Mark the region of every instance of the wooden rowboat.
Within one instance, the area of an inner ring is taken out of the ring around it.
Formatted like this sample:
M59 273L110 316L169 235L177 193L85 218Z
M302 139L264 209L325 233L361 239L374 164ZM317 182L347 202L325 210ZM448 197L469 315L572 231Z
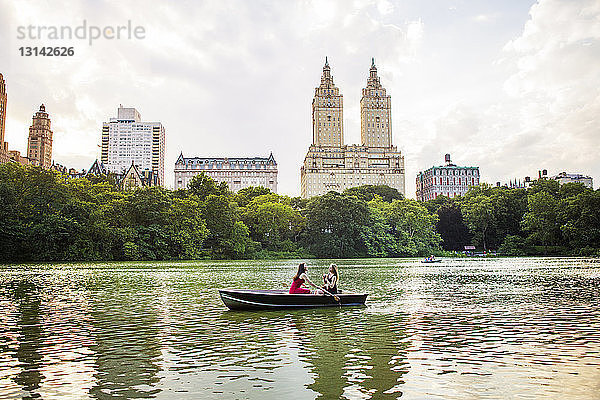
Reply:
M256 290L234 289L220 289L219 293L222 300L229 309L234 310L255 310L278 309L309 308L321 307L350 306L364 305L366 300L367 294L347 292L335 294L339 298L338 302L334 297L327 295L303 294L290 294L285 290Z

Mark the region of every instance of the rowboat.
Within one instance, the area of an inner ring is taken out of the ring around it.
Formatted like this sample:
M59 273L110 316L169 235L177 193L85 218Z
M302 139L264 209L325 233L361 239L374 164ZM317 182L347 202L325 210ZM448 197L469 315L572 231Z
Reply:
M290 294L285 290L258 290L236 289L220 289L219 293L222 300L227 307L232 310L256 310L279 309L307 308L345 306L353 306L364 305L368 294L347 292L336 294L337 299L329 295L301 294Z
M432 260L421 260L421 263L437 263L443 261L440 259L436 259Z

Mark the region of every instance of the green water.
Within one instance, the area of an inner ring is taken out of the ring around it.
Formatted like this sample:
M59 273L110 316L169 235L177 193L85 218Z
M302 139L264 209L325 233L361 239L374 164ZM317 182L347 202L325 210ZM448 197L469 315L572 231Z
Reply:
M599 260L556 258L530 258L522 259L456 259L429 266L415 260L339 260L342 289L370 292L366 307L260 312L229 312L220 301L216 288L287 288L295 271L296 261L157 263L115 263L0 266L0 398L85 399L89 398L230 399L381 399L385 398L452 399L503 398L600 399L600 265ZM308 273L316 280L325 271L328 261L314 261Z

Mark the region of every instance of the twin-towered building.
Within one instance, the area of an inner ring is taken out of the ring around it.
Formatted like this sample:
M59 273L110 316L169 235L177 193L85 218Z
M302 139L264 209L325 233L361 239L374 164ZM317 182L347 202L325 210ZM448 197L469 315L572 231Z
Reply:
M373 59L366 87L362 90L361 109L361 145L345 145L343 133L343 97L333 81L330 67L326 58L320 84L315 90L315 94L312 104L313 140L301 168L301 197L307 198L333 191L341 192L347 188L365 185L386 185L396 189L404 195L405 189L404 157L392 142L391 100L381 82Z

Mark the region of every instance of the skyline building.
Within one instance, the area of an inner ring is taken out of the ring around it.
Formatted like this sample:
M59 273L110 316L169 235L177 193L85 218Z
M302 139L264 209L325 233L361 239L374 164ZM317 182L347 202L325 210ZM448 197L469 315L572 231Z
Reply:
M362 89L362 97L360 101L361 111L361 138L363 146L372 147L382 147L386 148L392 146L391 97L386 94L386 89L381 85L373 59L366 87Z
M323 73L320 86L315 89L315 94L312 104L313 130L313 143L318 146L340 146L344 143L343 136L343 97L340 93L338 88L334 85L329 64L326 57Z
M441 166L435 166L417 174L416 181L416 196L417 200L422 201L432 200L442 195L451 198L464 194L473 186L478 186L480 177L479 171L479 167L468 167L458 166L452 163L450 154L445 154L445 165Z
M558 181L560 185L571 183L580 183L588 188L593 189L593 178L589 176L578 173L572 173L562 172L550 178Z
M165 131L163 125L159 122L143 122L140 113L134 108L127 108L120 105L118 109L116 118L110 118L109 122L103 123L101 149L101 161L111 173L124 174L129 170L132 164L136 166L136 170L141 174L149 174L156 177L159 186L164 186Z
M219 183L224 182L228 184L230 190L236 192L244 188L252 186L261 186L270 189L273 193L277 193L277 176L278 172L277 165L272 153L266 158L259 157L245 158L214 158L216 157L203 158L197 157L185 158L182 152L176 161L174 172L175 178L174 189L186 189L191 179L195 176L204 173Z
M7 96L5 83L3 75L0 72L0 164L5 163L10 161L8 145L5 141L5 128L6 116Z
M6 112L7 98L6 87L3 75L0 72L0 147L4 148L5 132Z
M32 124L29 129L28 143L27 148L27 157L32 165L41 167L45 169L50 169L52 166L52 149L53 133L51 129L51 121L43 103L41 104L38 111L33 115Z
M334 83L329 64L326 57L320 84L315 90L312 109L313 125L313 142L310 146L301 169L301 198L307 198L333 191L341 192L347 188L365 185L386 185L396 189L401 193L405 194L405 181L404 158L402 154L392 142L391 99L380 82L374 60L372 62L366 87L362 90L361 109L361 145L345 145L343 137L343 97Z

